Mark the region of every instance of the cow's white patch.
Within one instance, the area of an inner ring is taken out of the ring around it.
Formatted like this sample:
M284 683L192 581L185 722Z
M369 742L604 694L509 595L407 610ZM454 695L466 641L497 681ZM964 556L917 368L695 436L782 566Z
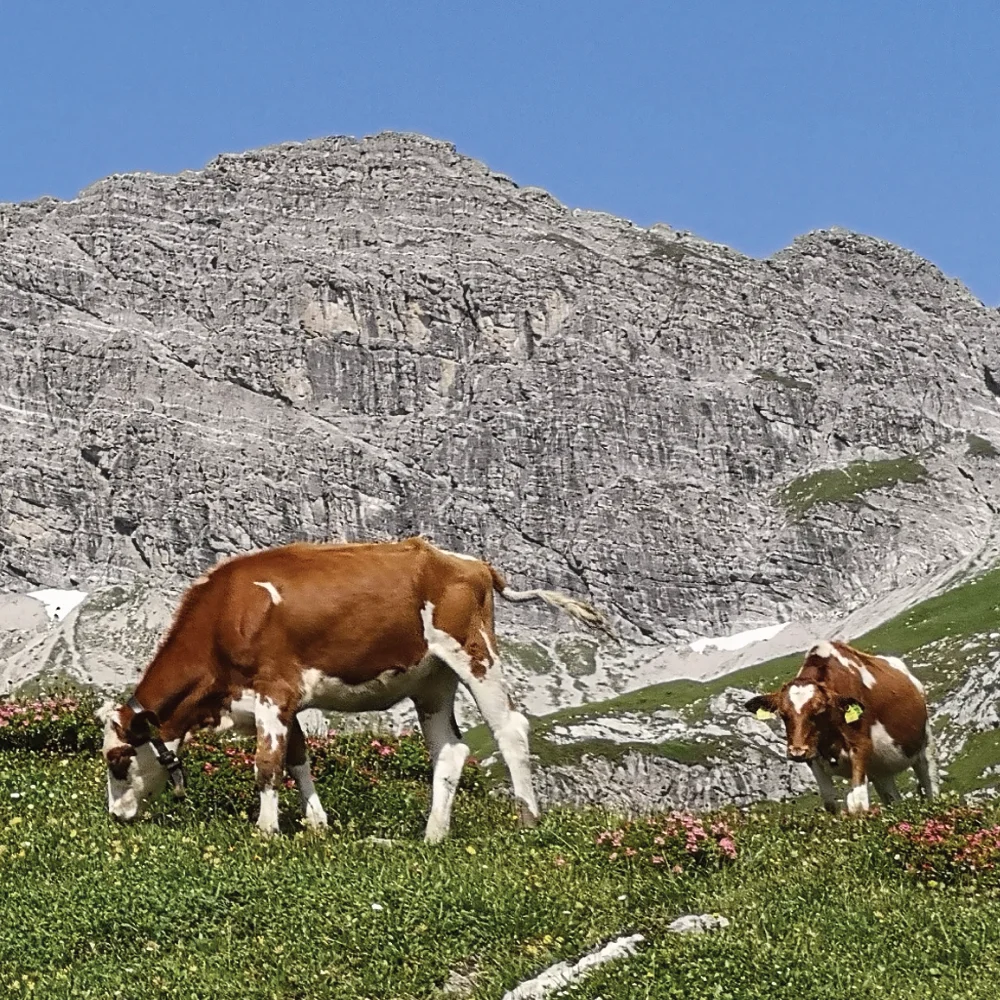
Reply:
M807 684L793 685L788 689L788 696L796 712L801 713L806 705L813 697L816 691L815 685L808 683Z
M830 660L858 675L866 688L871 689L876 685L876 679L867 666L841 653L831 642L825 640L818 643L810 650L810 654L821 658Z
M230 730L243 735L254 735L256 731L256 722L254 709L255 703L255 693L251 690L244 690L240 697L232 701L229 707L220 713L220 722L215 728L215 732L224 732Z
M463 767L470 751L468 746L462 742L448 744L442 747L434 764L432 784L432 804L425 831L425 840L429 843L438 843L447 836L450 826L450 819L454 797L457 790Z
M254 706L254 714L256 725L268 740L272 751L278 747L280 739L284 738L287 732L287 727L281 722L279 709L276 703L269 697L262 697L258 695L255 699Z
M485 629L481 628L480 633L484 641L491 663L497 662L498 657L496 652L492 646L490 639Z
M898 743L894 741L881 722L875 722L871 727L870 735L873 747L871 762L872 769L891 774L904 770L912 764L912 758L907 757Z
M920 693L924 694L924 687L915 675L909 669L903 660L894 656L885 656L882 657L889 666L903 673L911 682Z
M495 739L508 768L515 797L532 817L538 818L539 812L531 778L528 744L528 722L525 716L511 709L503 682L499 661L494 661L493 668L478 676L471 657L454 637L433 625L434 605L428 601L421 610L424 634L430 652L445 662L455 673L470 692Z
M425 656L420 662L403 670L387 670L368 682L348 684L313 668L302 671L300 707L311 707L340 712L386 711L405 697L411 697L425 686L428 680L441 667L433 656Z
M42 603L50 620L57 621L62 621L87 598L88 592L73 590L45 589L29 592L28 596Z
M841 653L832 643L826 640L822 640L814 645L809 652L809 656L814 656L823 659L832 660L841 666L847 669L857 669L855 664Z
M848 793L846 799L847 811L851 814L855 814L866 812L869 807L869 798L867 780L864 783L851 789Z
M858 665L857 669L865 686L870 689L876 687L876 680L874 676L866 666L862 665Z
M306 826L316 829L328 826L328 819L317 794L311 775L310 766L307 758L305 763L288 767L288 772L295 782L299 790L300 802Z
M474 556L469 555L448 550L440 550L445 554L452 556L465 561L477 562L482 561Z
M275 585L268 581L254 581L254 585L261 587L268 592L274 605L279 605L282 601L282 597Z
M257 826L261 833L268 835L279 833L279 801L277 789L267 788L260 792L260 811Z

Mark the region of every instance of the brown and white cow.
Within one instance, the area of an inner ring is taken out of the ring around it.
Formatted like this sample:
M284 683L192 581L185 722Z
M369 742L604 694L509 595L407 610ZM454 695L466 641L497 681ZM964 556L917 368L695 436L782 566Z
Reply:
M848 813L867 812L869 778L886 805L901 798L893 776L912 766L924 797L931 798L939 793L933 735L923 688L900 658L868 654L841 642L820 641L809 650L797 675L776 691L749 699L744 707L764 719L769 713L780 716L785 726L789 759L809 763L827 811L837 812L837 801L832 779L834 774L850 778L851 786L846 799Z
M260 794L259 828L266 833L278 832L278 787L286 768L297 784L306 825L321 827L328 821L312 782L305 740L295 713L306 707L343 711L385 710L408 696L414 703L433 764L432 801L424 838L434 843L447 836L455 791L469 751L456 725L453 708L458 683L469 689L506 762L523 825L534 825L539 815L529 767L527 718L516 710L505 688L494 630L494 591L507 601L543 600L593 627L608 631L604 618L588 604L547 590L511 591L497 571L484 561L443 551L418 537L395 542L328 544L299 543L238 556L215 567L186 591L169 629L127 704L107 710L103 753L108 767L108 812L129 821L172 779L177 791L183 791L183 774L175 754L187 734L200 727L235 727L257 733L255 774Z

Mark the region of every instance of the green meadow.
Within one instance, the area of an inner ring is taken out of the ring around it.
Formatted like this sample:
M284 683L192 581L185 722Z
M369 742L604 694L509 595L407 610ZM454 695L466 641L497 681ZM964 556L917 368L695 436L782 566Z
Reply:
M240 999L496 997L558 960L571 960L625 933L646 936L637 956L602 968L566 995L583 997L854 998L994 998L1000 971L1000 811L992 804L980 812L944 799L929 812L911 801L888 813L853 820L777 804L707 816L664 816L630 822L598 811L552 810L536 830L518 831L511 809L475 763L468 765L457 797L452 839L433 848L420 841L428 801L429 765L421 742L413 736L335 735L313 743L317 781L332 827L319 835L299 828L292 788L283 789L283 834L264 840L251 824L257 808L246 742L197 743L185 749L189 794L180 801L167 794L135 825L119 826L106 815L97 729L84 702L43 699L2 705L0 740L0 997ZM672 919L686 912L723 914L730 927L697 937L668 932Z

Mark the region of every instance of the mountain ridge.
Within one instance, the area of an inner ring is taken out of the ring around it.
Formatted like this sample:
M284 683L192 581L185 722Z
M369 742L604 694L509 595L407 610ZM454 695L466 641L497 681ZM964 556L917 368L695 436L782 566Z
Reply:
M74 198L0 206L0 434L8 461L0 471L0 587L138 591L64 652L78 674L126 680L182 585L227 554L300 538L392 537L421 531L445 547L488 557L517 585L546 586L585 596L612 615L627 645L621 656L602 646L570 662L555 647L576 634L545 611L504 613L517 694L541 714L658 682L695 666L701 673L770 654L771 645L735 654L690 654L690 639L778 625L824 634L857 620L860 632L899 613L933 583L992 565L1000 550L995 496L1000 467L1000 313L920 256L880 239L833 228L809 233L762 260L658 223L646 229L603 212L568 208L538 187L522 187L441 141L387 132L361 139L331 137L223 155L180 175L116 174L87 186ZM30 675L37 623L9 633L8 681ZM118 654L127 633L131 660Z

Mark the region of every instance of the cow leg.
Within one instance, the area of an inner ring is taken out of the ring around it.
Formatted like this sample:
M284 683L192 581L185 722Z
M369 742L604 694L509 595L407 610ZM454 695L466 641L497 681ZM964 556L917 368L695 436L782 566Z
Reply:
M459 784L462 770L469 753L469 747L463 742L454 715L454 698L458 678L449 670L444 681L446 689L442 697L429 703L424 700L416 702L418 716L433 767L431 807L425 831L425 840L429 843L438 843L448 835L454 798Z
M913 764L913 768L923 797L929 800L937 797L939 793L939 781L936 757L936 747L929 719L925 726L925 732L926 740L924 748L919 752Z
M855 748L851 754L851 765L852 769L851 782L851 788L846 797L846 805L848 813L853 815L867 812L869 808L869 799L867 769L868 755L863 748Z
M299 792L300 804L306 826L315 829L325 828L328 824L327 815L321 804L311 776L310 763L304 734L297 717L293 716L289 726L287 750L287 771L296 783Z
M816 782L825 809L832 814L837 814L839 807L835 787L828 771L817 758L808 762Z
M881 775L877 777L873 775L871 781L875 788L883 804L888 806L897 801L901 800L902 796L898 789L893 775Z
M533 787L530 769L528 735L529 725L526 717L514 709L505 688L498 658L495 653L480 608L464 619L471 622L465 644L460 644L452 635L434 625L435 607L428 602L422 610L425 637L430 652L446 663L470 692L493 735L508 770L522 826L536 827L540 813Z
M265 834L270 835L279 833L279 810L278 789L285 770L285 761L289 727L282 719L282 712L277 703L269 697L257 694L254 699L254 712L257 736L255 767L256 784L260 794L260 811L257 823L258 829Z

